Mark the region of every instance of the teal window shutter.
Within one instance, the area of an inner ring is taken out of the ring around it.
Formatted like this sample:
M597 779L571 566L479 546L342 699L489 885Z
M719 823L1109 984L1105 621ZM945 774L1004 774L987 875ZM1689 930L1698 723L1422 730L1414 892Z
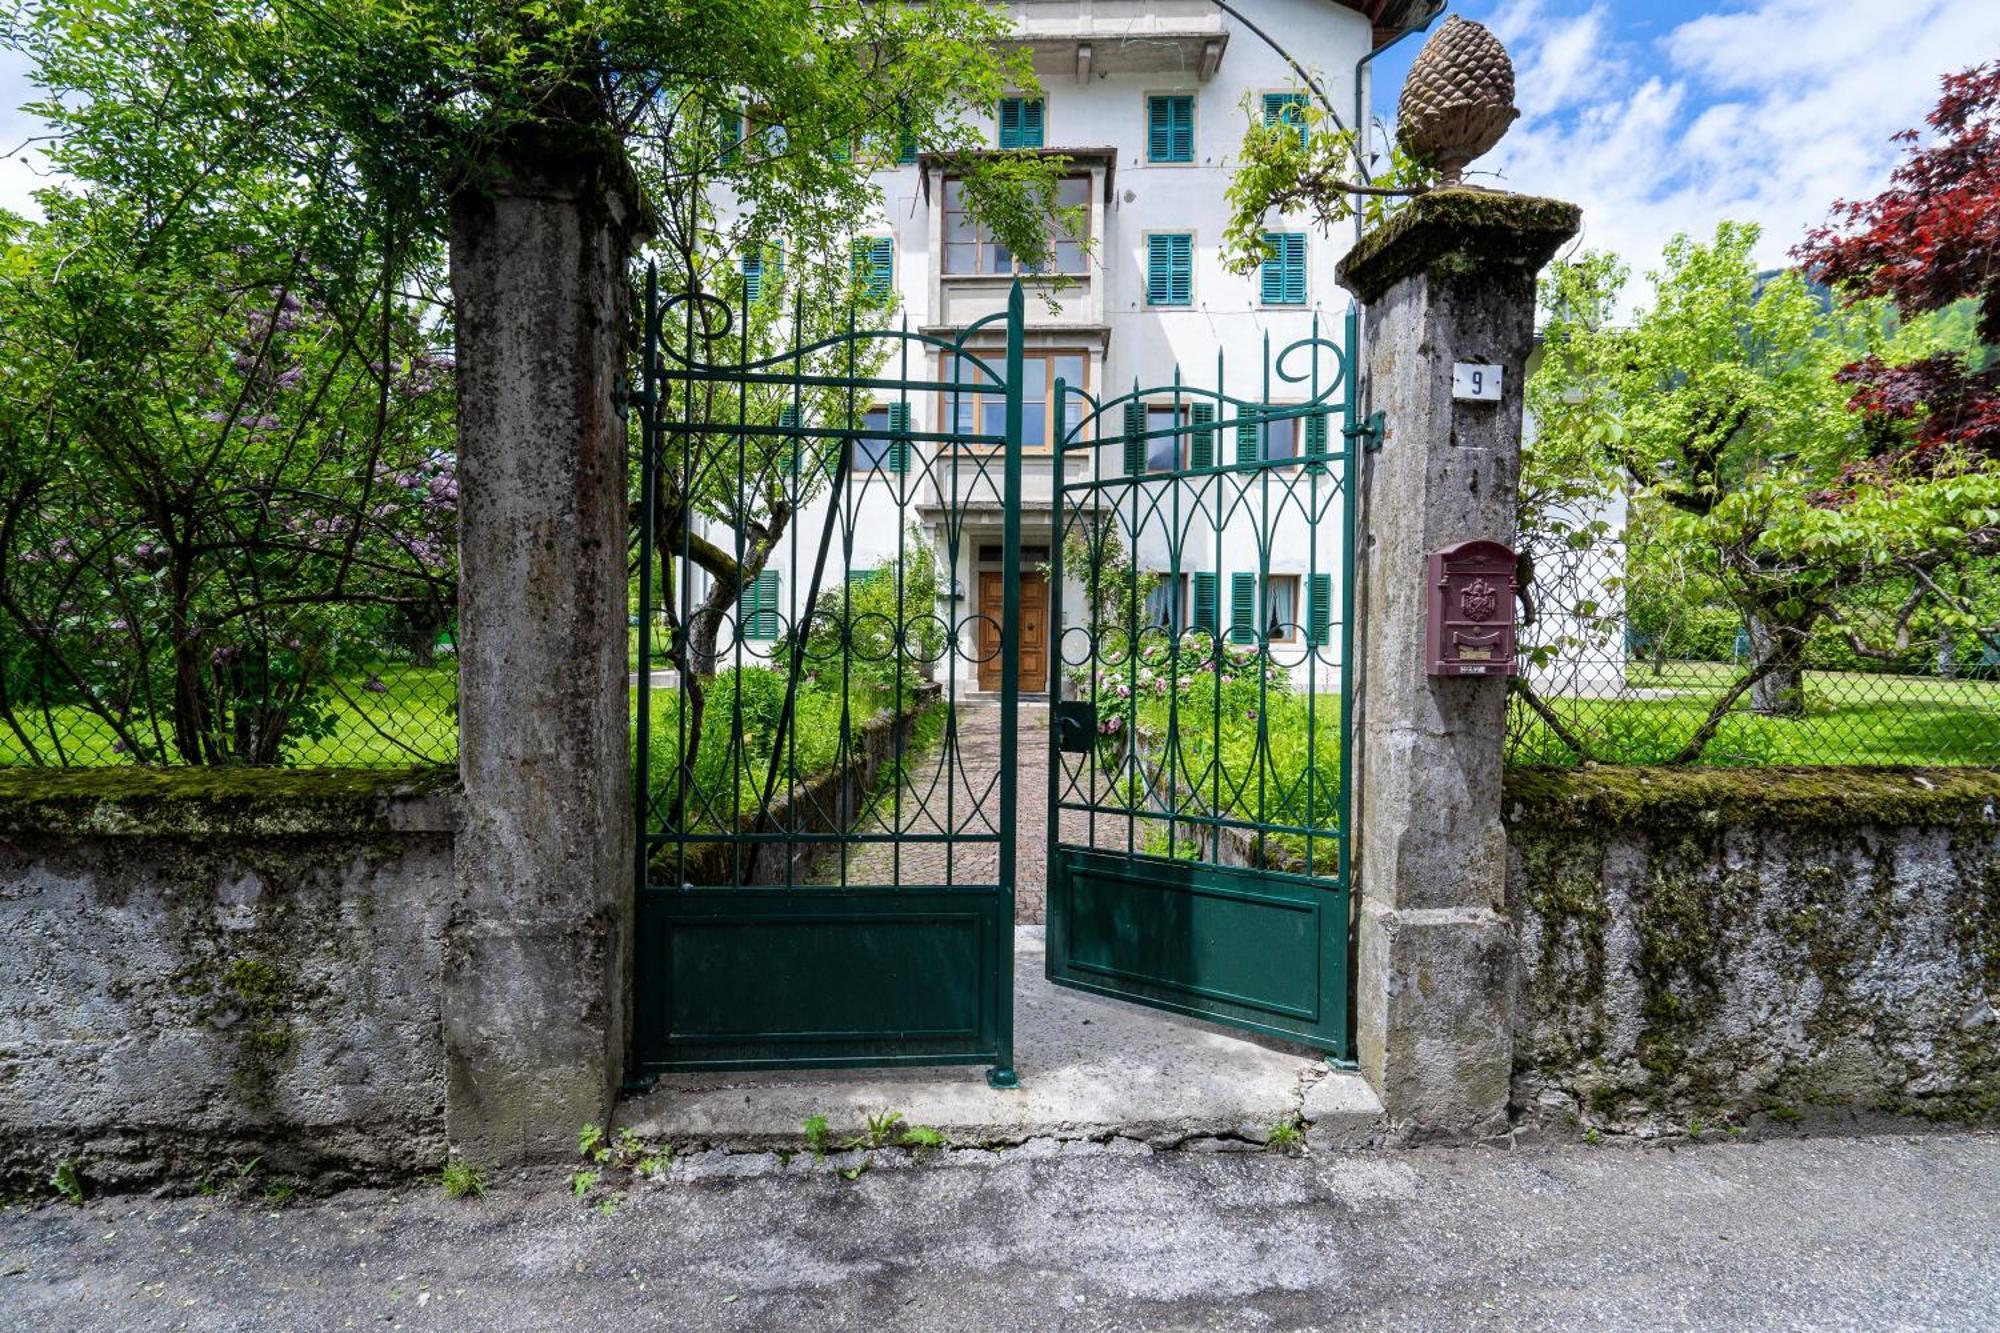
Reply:
M1327 471L1329 427L1328 414L1321 412L1309 415L1305 420L1305 456L1308 468L1311 472L1322 473Z
M1271 233L1264 234L1265 258L1260 270L1261 289L1260 298L1264 304L1304 304L1306 299L1305 236L1301 233Z
M774 283L782 281L784 270L784 251L781 243L774 242L769 245L769 267L771 279Z
M753 249L745 253L741 260L741 269L743 281L743 299L748 303L754 303L760 300L763 294L763 257Z
M1187 163L1193 161L1193 114L1194 100L1191 95L1152 96L1148 101L1148 157L1151 162L1172 163Z
M1255 641L1256 576L1251 573L1238 572L1232 575L1231 594L1230 641L1237 643L1247 643Z
M744 638L761 639L775 638L778 630L779 573L774 570L766 570L751 581L742 598L742 619Z
M1001 99L998 112L998 146L1002 149L1031 149L1044 147L1044 104L1042 99L1012 97Z
M914 127L910 125L907 120L898 129L896 152L896 160L898 164L905 165L914 164L918 156L919 146Z
M740 106L722 109L718 114L718 127L721 144L718 162L725 166L734 165L738 162L740 145L744 135L744 118Z
M1236 463L1241 464L1259 462L1261 442L1261 423L1255 413L1245 408L1236 426Z
M1157 233L1148 236L1147 304L1163 306L1191 304L1192 252L1192 237L1186 233Z
M1262 100L1263 114L1263 124L1267 127L1281 123L1295 126L1299 143L1303 146L1309 137L1304 115L1306 97L1302 92L1265 93Z
M1308 592L1307 639L1311 646L1323 646L1329 642L1332 583L1331 574L1315 574L1310 577Z
M893 288L894 243L891 237L856 238L853 244L853 272L868 300L887 300Z
M1137 476L1144 472L1145 441L1141 438L1145 430L1145 414L1143 404L1135 400L1125 405L1123 417L1124 425L1123 467L1125 475Z
M1212 572L1198 572L1193 575L1193 628L1213 634L1217 632L1218 624L1217 614L1218 575Z
M1214 423L1216 412L1214 404L1203 402L1191 404L1191 422L1190 467L1197 469L1213 467L1215 458L1215 436Z
M887 457L888 471L905 474L909 469L911 442L908 436L910 428L910 409L908 403L896 403L888 407L888 418L891 441Z

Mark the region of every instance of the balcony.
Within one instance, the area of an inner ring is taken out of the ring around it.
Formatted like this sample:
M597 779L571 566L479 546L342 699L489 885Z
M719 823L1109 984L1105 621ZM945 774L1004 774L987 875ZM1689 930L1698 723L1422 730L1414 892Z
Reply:
M1008 6L1022 45L1030 51L1037 74L1045 78L1072 76L1082 83L1094 73L1142 74L1195 72L1204 83L1215 73L1229 38L1221 12L1208 0L1018 0Z

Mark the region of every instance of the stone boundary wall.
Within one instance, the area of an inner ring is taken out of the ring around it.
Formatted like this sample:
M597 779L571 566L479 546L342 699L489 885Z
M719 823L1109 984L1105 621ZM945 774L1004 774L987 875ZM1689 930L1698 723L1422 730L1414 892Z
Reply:
M260 1180L313 1178L320 1185L437 1168L446 1155L446 1062L441 979L453 901L454 772L16 770L0 774L0 1187L43 1192L57 1163L72 1161L89 1189L195 1179L258 1157Z
M1989 1124L2000 1115L2000 771L1597 769L1568 773L1516 769L1507 775L1508 903L1520 944L1512 1106L1517 1123L1655 1136L1761 1122L1850 1121L1856 1112Z

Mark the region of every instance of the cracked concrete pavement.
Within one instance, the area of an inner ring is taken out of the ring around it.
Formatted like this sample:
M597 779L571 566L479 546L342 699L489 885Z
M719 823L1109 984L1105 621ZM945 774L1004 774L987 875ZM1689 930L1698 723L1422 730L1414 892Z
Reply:
M1261 1143L1277 1125L1303 1118L1315 1126L1319 1143L1361 1147L1381 1132L1379 1100L1358 1073L1335 1071L1314 1051L1170 1013L1054 986L1044 977L1045 947L1041 926L1016 929L1015 1001L1017 1089L990 1089L980 1067L680 1073L663 1077L651 1094L620 1105L617 1120L649 1138L678 1144L750 1147L796 1145L806 1116L825 1114L836 1134L858 1130L867 1116L898 1109L910 1123L934 1126L959 1143L1019 1143L1037 1138L1100 1139L1121 1135L1163 1147L1198 1138L1239 1138Z
M0 1326L41 1330L557 1329L562 1328L1005 1330L1416 1328L1991 1328L2000 1293L2000 1136L1880 1135L1654 1146L1329 1152L1156 1152L1142 1143L1035 1142L1013 1150L884 1155L850 1183L831 1161L706 1153L679 1159L664 1178L573 1198L556 1171L504 1176L484 1199L447 1201L434 1186L346 1192L320 1201L131 1198L7 1209L0 1217Z

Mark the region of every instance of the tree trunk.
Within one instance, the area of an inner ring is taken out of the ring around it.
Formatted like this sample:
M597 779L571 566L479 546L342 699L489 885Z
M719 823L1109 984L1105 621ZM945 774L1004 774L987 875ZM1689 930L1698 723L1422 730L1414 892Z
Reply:
M1760 715L1776 717L1796 717L1804 714L1803 657L1809 627L1753 613L1747 618L1752 650L1752 661L1760 663L1775 655L1776 665L1752 686L1752 709Z

